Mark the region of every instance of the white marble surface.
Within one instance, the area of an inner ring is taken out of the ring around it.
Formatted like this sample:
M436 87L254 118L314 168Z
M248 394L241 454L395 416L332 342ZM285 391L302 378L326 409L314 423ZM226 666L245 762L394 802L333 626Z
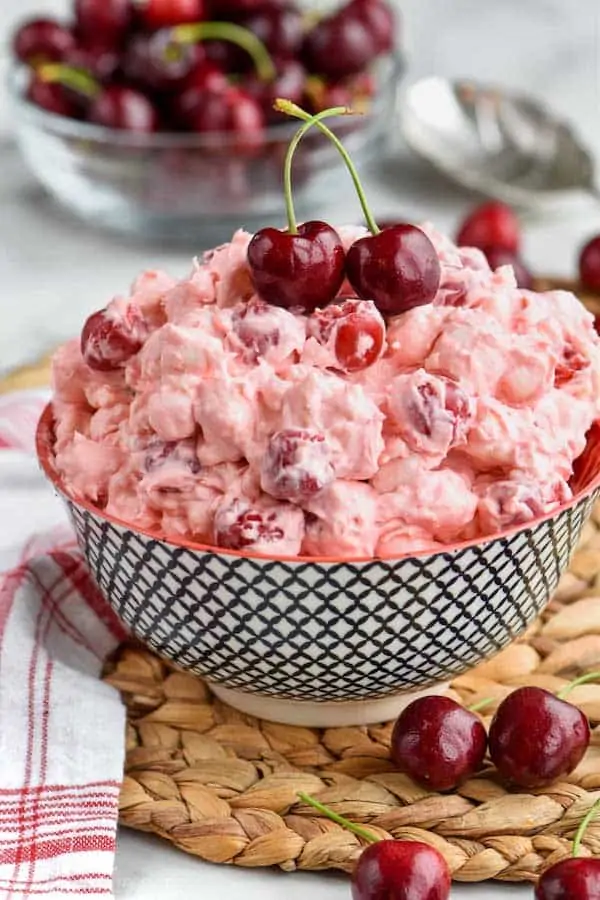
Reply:
M174 252L96 233L57 211L32 182L9 141L10 121L4 101L0 98L0 373L29 360L76 331L85 313L105 303L112 293L124 289L138 269L148 265L162 265L179 274L186 271L191 254L201 248L201 240L187 252ZM597 0L505 0L501 2L466 0L404 0L406 44L411 55L410 80L431 73L477 77L534 91L575 123L596 156L600 158L600 6ZM202 896L208 898L277 900L284 892L289 900L299 900L312 894L348 900L347 880L336 876L294 875L225 869L202 864L142 835L120 834L116 887L117 896L131 900L162 900L166 897ZM433 219L442 227L452 229L473 198L451 188L401 153L367 184L378 214ZM574 271L577 245L590 233L600 230L600 208L590 203L551 219L532 221L527 225L525 255L535 269L567 275ZM31 9L61 10L61 0L4 0L0 5L0 49L8 33L10 23ZM531 896L531 889L493 886L461 886L452 891L456 900L498 900ZM355 219L359 211L348 190L330 216L332 221Z

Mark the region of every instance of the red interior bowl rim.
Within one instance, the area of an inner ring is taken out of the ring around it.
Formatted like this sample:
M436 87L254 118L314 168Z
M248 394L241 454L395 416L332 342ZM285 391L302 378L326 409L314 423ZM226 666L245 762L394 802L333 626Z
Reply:
M557 508L524 524L515 526L482 538L476 538L444 545L438 549L426 549L398 555L351 557L321 556L299 556L271 555L232 550L189 540L166 537L150 529L145 529L106 513L90 502L76 497L69 493L53 463L52 435L54 422L52 404L48 403L44 409L36 430L36 451L43 472L61 495L78 507L122 529L142 535L175 548L212 553L217 555L251 559L264 562L284 562L300 564L339 564L393 562L430 557L442 556L475 547L483 547L512 537L520 533L533 530L541 524L555 518L563 512L576 506L600 487L600 469L586 487L575 494L569 501Z

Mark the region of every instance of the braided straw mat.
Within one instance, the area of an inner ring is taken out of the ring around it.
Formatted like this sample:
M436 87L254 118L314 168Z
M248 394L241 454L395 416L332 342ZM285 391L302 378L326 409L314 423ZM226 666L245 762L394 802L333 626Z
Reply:
M366 824L379 836L426 841L443 853L456 881L533 881L548 866L568 855L578 824L600 794L600 683L577 686L569 697L592 720L592 739L587 754L574 773L544 790L521 793L503 787L490 764L455 792L442 795L426 791L395 770L388 757L392 723L371 727L352 727L318 730L274 724L245 716L214 699L201 679L174 669L138 645L123 646L107 668L104 680L121 691L127 707L126 760L119 815L123 826L157 834L187 852L213 862L252 867L277 866L285 870L351 870L362 848L361 840L297 800L298 791L311 793L349 819ZM480 714L487 726L499 701L518 685L536 685L556 692L575 676L600 668L600 503L582 534L581 543L548 608L523 638L492 659L453 681L450 694L469 706L484 698L495 698ZM600 820L586 831L582 853L600 856ZM573 284L539 281L539 287L573 287ZM43 366L32 373L35 384L44 378ZM585 298L599 312L600 302Z

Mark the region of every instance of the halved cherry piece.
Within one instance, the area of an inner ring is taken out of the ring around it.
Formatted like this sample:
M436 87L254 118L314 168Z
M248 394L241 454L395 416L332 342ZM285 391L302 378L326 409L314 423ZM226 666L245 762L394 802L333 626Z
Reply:
M330 460L330 452L324 435L318 432L306 429L286 429L272 435L264 455L261 470L261 486L264 491L277 499L300 502L317 494L335 479L335 472Z
M137 306L129 303L122 311L109 307L95 313L86 320L81 335L81 351L85 362L90 368L101 371L111 371L121 367L141 349L147 336L147 327L141 312Z
M343 282L345 253L341 239L332 227L322 221L311 221L298 226L296 234L270 227L262 229L255 234L248 247L248 261L254 286L260 297L269 303L286 308L310 311L326 305L334 299Z
M365 369L374 364L381 355L384 346L386 330L384 320L372 302L355 299L350 299L338 304L332 304L324 309L316 310L308 321L308 334L324 345L331 343L340 368L347 372L357 372Z

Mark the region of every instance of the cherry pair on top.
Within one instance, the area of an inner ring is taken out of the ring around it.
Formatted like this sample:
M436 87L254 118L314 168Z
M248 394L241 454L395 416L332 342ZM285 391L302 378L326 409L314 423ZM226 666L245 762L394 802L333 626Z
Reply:
M394 316L415 307L432 302L439 288L441 273L438 255L432 243L422 230L411 224L398 224L380 231L370 211L356 170L347 152L335 134L322 123L321 119L345 114L347 110L341 107L333 108L312 116L290 102L278 100L276 108L305 121L288 147L284 168L284 188L289 228L284 231L271 227L261 229L254 236L248 248L248 261L256 291L262 299L273 305L310 313L316 309L325 307L337 298L346 278L360 299L373 301L381 313ZM346 253L341 238L333 227L322 221L312 221L297 226L292 196L291 167L295 150L307 131L315 125L320 128L338 149L353 179L371 234L356 241Z

